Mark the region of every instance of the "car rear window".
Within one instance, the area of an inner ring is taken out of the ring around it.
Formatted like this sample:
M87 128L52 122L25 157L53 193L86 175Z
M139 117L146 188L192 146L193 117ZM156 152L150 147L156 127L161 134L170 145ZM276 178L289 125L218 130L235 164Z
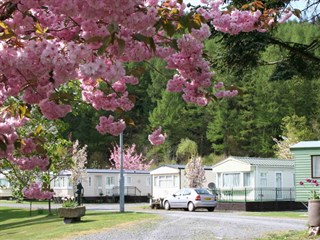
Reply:
M207 190L203 189L195 189L196 192L201 195L202 194L210 194Z

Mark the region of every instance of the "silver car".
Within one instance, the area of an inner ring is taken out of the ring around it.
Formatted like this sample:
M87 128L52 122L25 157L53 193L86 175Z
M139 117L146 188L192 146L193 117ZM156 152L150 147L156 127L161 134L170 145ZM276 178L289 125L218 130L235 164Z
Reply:
M210 212L214 211L214 210L217 205L217 200L216 196L212 194L205 189L199 188L185 188L180 190L171 196L168 197L163 200L163 205L166 210L170 210L172 208L181 208L186 210L193 211L198 208L205 208Z

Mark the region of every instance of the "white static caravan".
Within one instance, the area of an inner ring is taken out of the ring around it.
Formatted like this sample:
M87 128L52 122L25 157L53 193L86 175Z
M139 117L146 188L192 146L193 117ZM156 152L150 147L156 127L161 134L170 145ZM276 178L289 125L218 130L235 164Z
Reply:
M12 193L10 183L9 183L4 175L0 173L0 199L3 198L8 198L12 196Z
M119 190L120 170L106 169L87 169L86 174L81 180L84 191L84 198L92 198L104 196L110 197L119 195ZM130 196L147 196L151 194L151 183L149 171L141 170L124 170L124 175L125 195ZM53 187L55 193L55 197L74 196L74 192L70 178L71 173L68 171L63 171L59 177L55 180L52 187Z
M150 172L152 180L152 197L155 199L159 198L163 198L169 195L173 194L180 189L188 187L188 183L185 174L185 165L164 165L157 168ZM204 166L205 172L206 180L203 184L203 188L207 188L209 183L213 182L213 178L212 167Z
M292 200L294 197L294 160L286 160L270 158L238 157L231 156L226 159L214 165L212 168L216 180L215 184L220 193L219 200L246 201L262 201L285 200Z

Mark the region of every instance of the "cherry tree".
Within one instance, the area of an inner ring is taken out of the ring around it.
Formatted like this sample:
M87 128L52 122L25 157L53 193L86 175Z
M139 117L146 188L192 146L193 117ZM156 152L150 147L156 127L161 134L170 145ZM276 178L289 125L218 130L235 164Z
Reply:
M132 143L131 147L129 146L125 147L123 151L123 169L128 170L148 170L152 164L152 160L148 162L146 162L142 155L142 153L138 154L136 151L136 145ZM110 152L110 156L109 160L113 169L120 169L120 147L116 144Z
M74 192L76 188L76 186L78 181L82 181L86 176L86 166L85 166L87 163L87 145L85 145L81 148L78 140L76 140L73 145L72 150L72 165L70 169L69 169L71 172L71 180L73 184Z
M284 22L294 11L286 7L285 3L272 7L262 1L250 1L238 8L230 1L216 1L202 0L203 6L188 9L183 0L167 0L163 1L153 0L106 0L102 1L90 0L0 0L0 157L24 169L37 168L44 170L51 160L46 156L42 155L18 159L13 156L18 152L23 154L26 149L35 147L31 141L24 140L27 147L21 147L17 142L23 141L18 130L30 120L30 112L34 109L39 109L42 115L50 120L61 118L72 111L73 100L78 99L89 104L96 110L104 113L97 124L96 129L102 134L119 135L127 127L122 113L132 110L134 106L134 97L128 92L128 86L139 84L139 79L126 73L124 63L146 61L154 57L163 58L167 63L167 68L176 70L177 74L167 82L167 91L181 93L184 101L204 107L213 99L236 96L238 91L221 83L214 84L214 73L210 68L210 63L203 58L203 41L211 35L211 29L234 35L243 32L257 31L264 32L270 29L278 23ZM166 137L158 128L149 138L153 145L161 144ZM81 98L65 90L67 85L75 81L81 86ZM32 184L26 188L25 194L38 193L39 185ZM26 191L31 188L38 191Z
M197 156L192 156L186 166L185 170L185 174L188 181L188 185L191 189L192 188L202 187L206 179L205 175L205 171L202 165L202 161L201 157Z

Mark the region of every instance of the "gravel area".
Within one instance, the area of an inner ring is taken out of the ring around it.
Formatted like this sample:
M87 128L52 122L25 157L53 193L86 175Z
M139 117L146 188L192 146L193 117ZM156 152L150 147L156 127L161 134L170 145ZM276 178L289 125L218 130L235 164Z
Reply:
M245 240L254 239L262 236L268 233L292 230L306 230L306 220L259 217L244 216L238 213L222 212L218 212L210 213L205 211L201 212L167 211L162 210L152 211L162 216L161 220L155 220L136 224L126 225L93 234L79 236L71 239L74 240L137 240L135 239L144 240L195 240L234 239Z
M273 233L282 231L297 230L307 230L307 220L284 218L261 217L245 216L240 212L209 212L205 211L188 212L177 210L166 211L164 210L153 210L146 208L142 208L148 204L125 204L125 211L133 211L148 212L160 215L160 219L144 221L137 223L124 224L115 228L111 228L100 232L87 234L79 236L74 236L69 240L165 240L212 240L216 239L231 240L246 240L255 239L269 233ZM85 204L86 208L90 210L119 211L119 204ZM0 203L0 206L21 207L29 208L29 204L4 204ZM33 210L39 208L47 208L47 205L37 204L32 205ZM53 204L52 208L54 209L60 206L59 204Z

